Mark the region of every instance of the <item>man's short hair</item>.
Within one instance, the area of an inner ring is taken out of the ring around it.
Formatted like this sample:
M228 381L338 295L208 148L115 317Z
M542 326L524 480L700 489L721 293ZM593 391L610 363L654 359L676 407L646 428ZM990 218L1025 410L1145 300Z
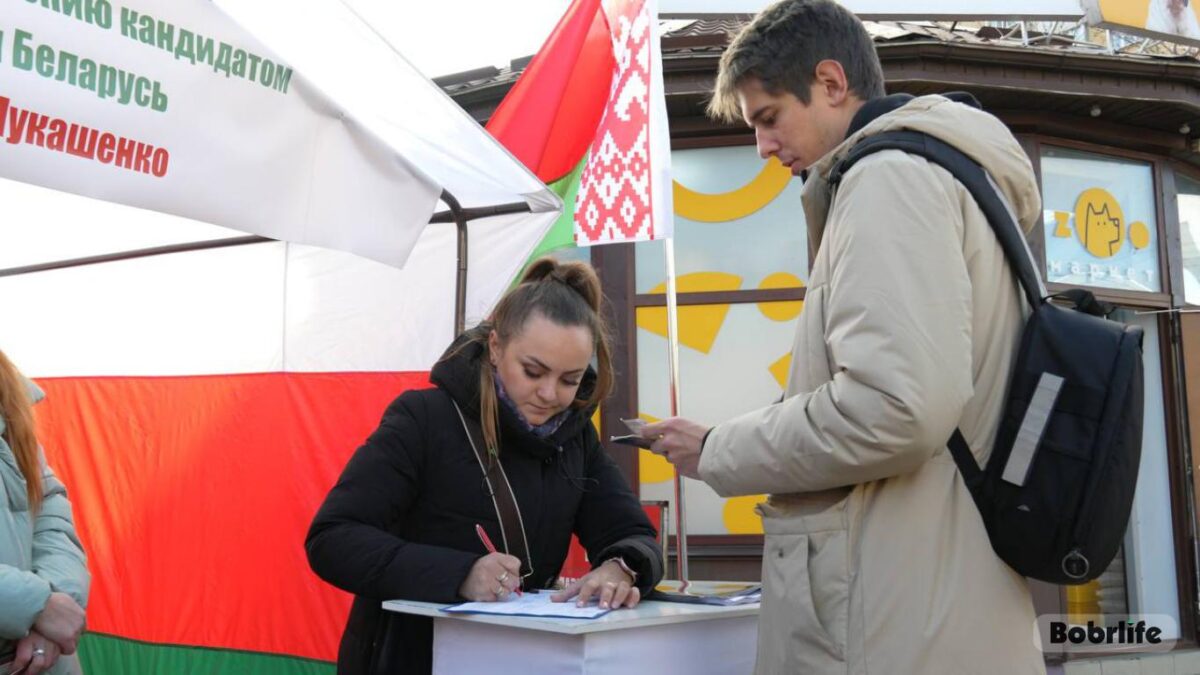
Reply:
M820 61L829 59L839 62L845 71L850 91L863 101L884 96L883 75L874 44L862 23L854 14L832 0L781 0L764 10L734 38L722 56L712 98L708 105L709 116L733 123L741 118L736 89L746 78L756 78L770 94L790 92L806 105L810 102L810 88L814 80L815 68Z

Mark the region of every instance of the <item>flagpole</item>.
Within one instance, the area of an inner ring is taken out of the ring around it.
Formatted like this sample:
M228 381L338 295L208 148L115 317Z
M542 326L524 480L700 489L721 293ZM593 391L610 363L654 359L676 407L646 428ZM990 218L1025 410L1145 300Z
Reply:
M666 301L667 305L668 355L670 411L671 417L678 417L680 413L680 391L677 307L675 257L673 237L664 239L667 276ZM674 477L674 484L677 552L676 569L680 585L679 591L684 592L688 585L688 567L686 523L685 514L685 491L682 477L676 469Z

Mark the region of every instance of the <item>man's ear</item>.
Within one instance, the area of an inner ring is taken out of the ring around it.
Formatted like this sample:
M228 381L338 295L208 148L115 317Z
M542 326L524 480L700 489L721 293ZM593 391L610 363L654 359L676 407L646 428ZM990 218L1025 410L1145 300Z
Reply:
M819 61L815 69L813 87L824 97L828 104L834 107L842 105L850 95L848 83L844 69L840 62L830 59Z

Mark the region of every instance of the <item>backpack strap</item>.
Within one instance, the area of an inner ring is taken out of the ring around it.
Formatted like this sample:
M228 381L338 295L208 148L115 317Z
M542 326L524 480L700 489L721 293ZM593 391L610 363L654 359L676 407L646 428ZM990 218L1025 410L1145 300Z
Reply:
M482 471L499 520L504 549L506 553L520 558L522 579L532 573L533 569L523 522L513 491L501 464L498 458L490 462L487 454L482 429L478 420L472 417L465 416L456 402L451 400L467 434L469 443Z
M982 479L983 473L974 456L960 429L956 428L947 444L950 452L963 477L964 483L970 488ZM973 496L975 491L971 490Z
M1031 254L1013 213L990 177L978 163L956 148L923 132L905 130L885 132L868 137L858 143L831 169L828 181L835 188L852 166L868 155L887 149L896 149L919 156L945 169L965 187L984 214L999 242L1007 260L1024 292L1031 308L1038 308L1046 294L1041 278L1034 267Z
M832 188L836 188L851 167L866 156L883 150L896 149L922 157L946 170L966 188L987 219L1031 308L1036 310L1048 294L1033 263L1033 258L1014 213L991 178L979 164L960 150L934 137L919 131L900 130L880 133L866 138L858 143L831 169L828 180ZM947 445L967 485L972 485L982 479L982 472L960 429L956 428Z
M1115 311L1116 306L1111 303L1101 301L1096 299L1091 291L1080 288L1071 288L1055 294L1051 298L1065 300L1073 303L1075 310L1098 317L1106 318Z

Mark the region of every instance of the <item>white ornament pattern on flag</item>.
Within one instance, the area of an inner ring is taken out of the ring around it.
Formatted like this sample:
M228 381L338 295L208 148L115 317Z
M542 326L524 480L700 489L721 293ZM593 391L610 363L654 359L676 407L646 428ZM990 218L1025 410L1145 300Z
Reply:
M594 144L588 162L581 176L575 211L575 239L579 246L624 241L641 241L654 239L650 150L650 127L651 39L657 39L647 0L617 0L605 3L604 9L612 26L615 69L611 93L597 131L598 144Z

